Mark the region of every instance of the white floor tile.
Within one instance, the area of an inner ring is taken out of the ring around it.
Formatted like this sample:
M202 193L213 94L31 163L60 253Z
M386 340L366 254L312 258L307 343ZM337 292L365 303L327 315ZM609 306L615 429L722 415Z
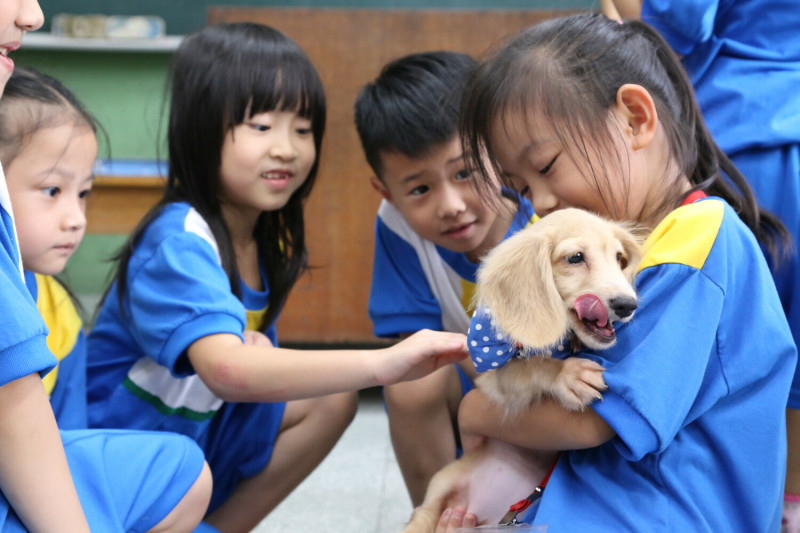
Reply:
M354 421L329 455L311 475L255 529L254 533L397 533L410 516L412 509L390 442L387 418L380 396L371 390L363 395Z

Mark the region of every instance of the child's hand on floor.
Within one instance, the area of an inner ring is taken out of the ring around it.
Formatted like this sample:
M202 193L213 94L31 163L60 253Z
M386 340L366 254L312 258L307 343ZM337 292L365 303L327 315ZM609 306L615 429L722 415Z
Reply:
M404 381L408 381L420 378L444 366L454 363L467 357L468 353L465 334L456 333L421 330L392 346L378 351L379 357L375 360L377 364L374 372L378 382L383 385Z

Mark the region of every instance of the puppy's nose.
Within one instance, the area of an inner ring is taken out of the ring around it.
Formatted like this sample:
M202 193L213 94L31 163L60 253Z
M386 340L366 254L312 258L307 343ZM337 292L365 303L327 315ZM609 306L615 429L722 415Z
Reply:
M611 308L619 318L625 318L631 316L638 306L637 299L630 297L613 297L609 303Z

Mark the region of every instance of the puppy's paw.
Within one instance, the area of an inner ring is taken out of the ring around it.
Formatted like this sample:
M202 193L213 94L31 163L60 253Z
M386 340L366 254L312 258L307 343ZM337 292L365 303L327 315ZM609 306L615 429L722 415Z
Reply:
M601 392L607 389L603 376L604 368L593 361L578 357L571 357L564 360L562 368L553 384L552 395L557 400L568 410L582 410L593 401L602 399Z

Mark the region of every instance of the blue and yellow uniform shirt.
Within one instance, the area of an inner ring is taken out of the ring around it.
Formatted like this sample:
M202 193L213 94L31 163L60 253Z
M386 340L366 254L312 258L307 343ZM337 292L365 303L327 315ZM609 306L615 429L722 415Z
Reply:
M676 209L659 224L645 244L645 253L636 282L640 304L634 319L618 327L618 344L600 353L582 352L607 369L604 376L609 388L591 407L615 430L617 437L596 448L562 453L542 500L534 522L547 523L553 531L660 531L725 532L779 531L786 450L785 405L798 354L767 265L756 239L730 206L718 198L708 198ZM743 498L742 487L754 487Z
M36 300L37 307L48 328L47 345L58 361L56 367L43 377L43 384L49 396L60 429L82 429L87 427L86 372L86 348L85 335L82 320L69 294L59 281L51 276L30 273L26 271L26 280Z
M0 299L3 303L0 307L0 386L36 372L47 373L55 364L55 360L48 350L46 344L47 329L36 307L30 291L24 280L20 255L17 243L11 204L4 175L0 166Z

